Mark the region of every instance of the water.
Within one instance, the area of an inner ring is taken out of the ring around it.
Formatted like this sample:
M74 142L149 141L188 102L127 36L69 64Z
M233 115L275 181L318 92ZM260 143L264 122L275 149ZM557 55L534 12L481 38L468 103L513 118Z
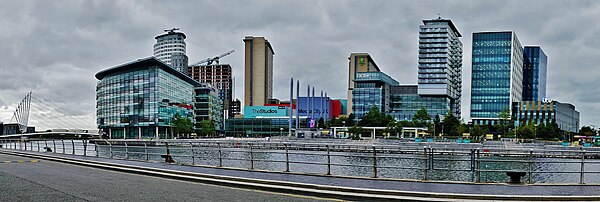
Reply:
M472 163L470 155L445 155L437 154L433 156L433 161L421 152L408 154L388 153L377 153L377 178L386 178L421 180L425 179L425 169L427 180L454 181L473 182L478 175L471 170ZM222 166L228 167L272 171L286 171L286 150L252 148L252 163L249 148L222 147L221 152ZM532 158L531 170L538 173L533 173L531 181L535 183L579 183L582 159L574 158ZM331 175L370 177L374 177L373 160L373 153L353 152L332 152L330 154L330 171ZM502 160L528 160L528 157L481 156L480 171L480 182L506 182L508 178L505 173L506 170L528 171L530 165L525 162L506 162ZM327 163L327 151L316 151L288 150L289 171L294 172L316 174L326 174L328 170ZM177 163L213 166L219 166L219 151L217 147L194 146L193 157L191 146L170 146L170 151L173 158ZM160 162L165 161L160 155L166 154L165 146L138 146L125 148L121 146L112 145L112 158L139 160L146 160ZM76 155L83 155L84 145L82 141L64 141L65 146L59 141L32 141L27 143L27 150L37 151L39 142L41 152L47 146L57 153L72 154L74 146ZM584 183L600 183L600 160L594 159L586 159L584 168L587 173L584 176ZM111 156L111 149L106 145L98 145L98 156L107 158ZM91 156L96 156L95 145L87 144L86 155ZM4 144L4 148L15 146L19 149L24 149L24 143L18 145ZM504 170L500 172L483 172L496 170ZM527 181L529 176L524 176L523 181ZM560 173L562 172L577 172L575 173Z

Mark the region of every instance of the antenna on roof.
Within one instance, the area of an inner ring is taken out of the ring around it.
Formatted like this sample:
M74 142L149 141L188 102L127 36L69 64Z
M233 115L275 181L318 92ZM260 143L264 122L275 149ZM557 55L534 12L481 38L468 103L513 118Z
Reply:
M164 32L173 33L175 31L180 30L180 28L172 28L170 29L164 29Z

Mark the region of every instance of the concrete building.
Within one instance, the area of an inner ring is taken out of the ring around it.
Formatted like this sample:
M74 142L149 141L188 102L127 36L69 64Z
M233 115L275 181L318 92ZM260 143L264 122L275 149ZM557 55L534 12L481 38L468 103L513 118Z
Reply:
M355 87L354 81L358 74L364 72L379 72L380 70L378 66L377 66L375 62L368 53L351 53L349 57L349 74L348 83L347 106L347 115L353 113L353 91Z
M522 101L513 103L513 116L516 120L516 125L524 125L528 123L533 123L538 125L556 123L560 129L566 132L578 133L580 128L579 126L580 122L579 121L580 113L576 110L574 105L567 103L563 103L556 101Z
M234 116L233 112L230 108L232 100L232 69L231 65L227 64L212 64L210 65L189 66L188 71L189 75L195 80L201 83L207 83L217 90L219 99L222 100L223 110L224 110L223 114L228 115L225 117L231 118Z
M423 25L420 25L419 37L418 82L418 89L417 93L422 96L437 96L435 97L445 96L450 99L434 99L430 101L443 101L446 106L447 104L456 117L460 117L461 110L462 78L462 58L463 46L460 40L461 34L451 20L440 18L435 19L423 20Z
M516 35L513 31L504 31L500 32L485 32L473 33L472 55L471 106L471 118L474 125L493 125L497 123L499 119L499 113L505 109L511 110L511 103L522 101L523 89L523 49Z
M169 65L178 71L183 73L187 73L188 62L188 58L186 54L186 45L185 41L186 35L180 32L176 32L179 28L172 28L174 29L165 30L166 33L164 33L155 37L156 41L154 45L154 56L158 59Z
M244 106L263 106L268 100L272 98L273 84L273 58L274 52L272 47L268 40L263 37L246 36L244 39L245 46L244 79Z
M523 101L542 101L546 96L547 63L547 57L543 50L538 46L524 46L523 81Z
M202 86L197 82L154 57L149 57L113 67L98 72L95 76L98 80L96 91L96 111L98 128L110 138L114 139L173 138L173 121L175 114L193 121L194 88Z

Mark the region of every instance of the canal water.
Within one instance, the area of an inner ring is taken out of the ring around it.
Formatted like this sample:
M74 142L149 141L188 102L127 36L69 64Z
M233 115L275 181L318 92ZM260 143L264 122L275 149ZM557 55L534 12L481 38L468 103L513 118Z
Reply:
M376 153L377 178L385 178L423 180L455 181L472 182L477 178L477 172L472 171L473 164L469 155L434 155L433 160L422 153L411 154L385 153ZM528 157L507 157L482 155L479 166L482 172L479 173L480 182L508 182L506 170L514 170L526 172L530 169L535 172L542 173L533 173L531 181L535 183L579 183L582 159L576 158L532 158L533 163L519 162L506 162L506 160L528 160ZM218 147L194 147L193 154L190 146L170 146L170 152L177 163L213 166L219 166L219 154L222 159L222 166L227 167L273 171L286 171L286 151L277 149L253 149L251 158L249 148L222 148L220 155ZM373 177L374 173L373 153L349 152L330 152L328 160L327 151L288 150L289 172L320 174L326 174L328 170L327 161L331 163L330 170L330 175ZM146 160L160 162L165 160L160 156L166 153L165 146L131 147L126 148L113 145L112 149L106 145L99 145L87 144L86 156L95 156L97 147L99 157L110 158L112 150L112 158L139 160ZM84 143L76 140L72 143L68 141L32 141L27 143L27 150L37 151L39 142L40 151L45 151L44 147L51 148L54 152L72 154L83 155ZM583 178L585 183L600 183L600 159L585 159L584 170L591 173L586 173ZM24 143L16 145L3 145L4 148L11 148L24 149ZM528 181L527 174L522 181Z

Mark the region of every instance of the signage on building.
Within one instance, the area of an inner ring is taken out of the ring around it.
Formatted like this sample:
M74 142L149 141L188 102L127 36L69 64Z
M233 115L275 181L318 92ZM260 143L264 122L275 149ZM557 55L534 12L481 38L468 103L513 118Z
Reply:
M330 98L326 97L325 96L322 100L321 97L316 97L312 98L313 102L309 107L310 102L309 101L310 99L306 97L300 97L298 100L298 106L297 104L298 112L299 116L303 117L306 116L311 116L311 118L318 120L321 116L322 113L324 118L326 120L332 118L331 112L330 109ZM323 107L320 106L323 104Z
M358 73L356 76L357 79L366 79L370 78L370 75L366 73Z
M267 117L277 117L286 116L288 115L287 110L288 112L288 108L283 106L248 106L244 107L244 118L248 118Z

